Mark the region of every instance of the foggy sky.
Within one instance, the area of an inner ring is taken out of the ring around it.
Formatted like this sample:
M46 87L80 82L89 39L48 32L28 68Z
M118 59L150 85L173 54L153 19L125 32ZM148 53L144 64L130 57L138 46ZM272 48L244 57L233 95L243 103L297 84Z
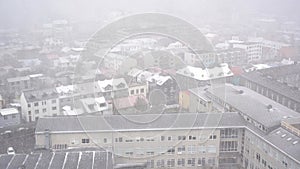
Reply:
M49 22L55 19L65 19L73 21L79 21L100 20L106 17L110 11L118 10L127 11L132 13L153 12L159 12L172 14L183 18L206 19L208 14L210 19L224 15L232 15L232 13L243 16L255 11L267 14L271 16L276 15L284 16L293 20L300 21L300 11L297 9L300 5L300 1L296 0L55 0L0 0L0 28L15 28L40 25L40 24Z

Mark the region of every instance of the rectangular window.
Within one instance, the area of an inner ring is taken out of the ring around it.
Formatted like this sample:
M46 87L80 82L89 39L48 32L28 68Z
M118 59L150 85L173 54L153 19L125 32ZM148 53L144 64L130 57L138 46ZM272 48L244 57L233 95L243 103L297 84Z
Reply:
M167 162L167 167L175 167L175 159L168 159Z
M144 88L140 89L140 93L144 93L144 89L142 89Z
M186 136L178 136L178 140L186 140Z
M237 141L221 141L220 146L220 151L229 151L229 152L233 151L237 151L237 147L238 145Z
M189 140L196 140L196 136L189 136Z
M228 128L230 129L222 129L220 132L221 138L237 138L238 136L238 129L232 129Z
M130 92L132 96L134 94L134 90L132 90Z
M199 147L199 153L206 153L206 147L202 145L200 146Z
M104 138L103 142L104 140L104 143L107 143L107 138Z
M210 135L209 139L212 140L214 140L218 137L215 135Z
M175 152L175 148L174 147L170 147L167 152L169 154L174 154Z
M58 108L56 107L52 107L52 110L56 110Z
M31 104L28 104L28 107L31 107Z
M212 145L207 147L207 152L210 153L216 153L216 147Z
M178 159L177 165L180 166L185 166L185 159L183 157L182 159Z
M89 139L82 139L82 143L85 144L89 143Z
M180 146L177 148L178 154L183 154L181 153L185 152L185 146L183 145L181 146Z
M164 141L165 140L165 136L161 136L161 141Z
M136 94L139 94L139 89L136 89Z
M39 110L35 110L35 114L39 114Z
M37 101L36 103L35 101L34 106L38 106L39 105Z
M196 162L195 158L189 158L187 161L188 166L195 166L195 160Z
M52 99L52 104L55 104L56 102L55 98L53 101Z
M43 110L43 113L46 113L46 108L43 108L42 112Z
M4 117L4 120L7 120L8 118L6 115L2 117Z
M16 115L14 114L13 113L12 118L16 118Z

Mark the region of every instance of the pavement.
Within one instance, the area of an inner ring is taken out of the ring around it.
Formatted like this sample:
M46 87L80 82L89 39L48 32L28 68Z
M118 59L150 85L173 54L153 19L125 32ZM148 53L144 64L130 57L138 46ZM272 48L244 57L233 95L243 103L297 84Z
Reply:
M30 153L34 151L35 139L34 133L35 129L34 128L34 124L23 124L25 125L21 125L3 128L0 129L0 154L6 154L7 152L7 148L9 147L13 147L16 153ZM2 169L1 166L0 169Z

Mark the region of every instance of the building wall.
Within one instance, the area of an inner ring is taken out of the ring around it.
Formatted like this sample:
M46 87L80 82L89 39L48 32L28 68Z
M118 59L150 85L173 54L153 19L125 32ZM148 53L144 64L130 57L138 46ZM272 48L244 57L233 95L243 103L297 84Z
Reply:
M246 130L245 132L244 147L242 163L243 167L247 169L279 169L284 168L295 169L300 168L300 164L296 163L276 148L270 145L264 140L251 132L252 131Z
M266 87L262 86L258 84L243 78L241 80L241 85L242 85L263 95L285 106L295 111L300 112L300 103L288 97L282 95L277 92Z
M235 137L228 137L224 137L224 130L221 137L221 129L207 129L197 130L177 129L175 130L169 130L157 131L153 130L141 131L104 132L90 133L59 133L50 135L51 145L52 149L78 147L89 147L98 146L106 148L113 151L117 158L115 159L116 163L126 163L147 162L149 168L155 167L160 169L162 161L164 162L164 167L179 168L193 167L194 168L198 166L210 166L213 168L218 168L219 162L220 143L222 142L231 141L240 142L241 136L240 129L235 129L238 131ZM36 134L36 147L45 147L45 134ZM233 153L237 154L241 148L239 142L234 149L226 150L223 147L222 153ZM86 141L81 139L89 139L88 143L82 143ZM184 166L181 162L184 161ZM64 146L57 146L59 145L66 145Z
M6 115L4 116L0 115L0 128L9 126L16 125L20 124L20 114L18 113L19 114Z
M180 91L179 94L179 105L180 105L182 109L188 110L190 106L190 92L189 92L185 90L184 91Z
M217 62L217 58L215 53L207 52L209 53L201 53L193 54L195 53L186 52L184 55L184 60L186 64L191 65L195 65L197 63L201 63L206 66L210 66Z
M212 112L213 110L213 106L211 101L200 97L195 95L196 94L191 93L190 96L190 103L189 112Z
M128 90L129 94L129 96L139 95L143 95L146 99L148 91L146 90L148 89L147 84L141 84L137 85L129 86Z

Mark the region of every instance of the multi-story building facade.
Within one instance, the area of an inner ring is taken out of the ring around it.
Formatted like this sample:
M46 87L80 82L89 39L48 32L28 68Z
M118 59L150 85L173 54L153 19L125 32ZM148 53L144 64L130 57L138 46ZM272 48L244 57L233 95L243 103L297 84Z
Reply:
M155 115L111 116L89 116L75 118L63 117L42 118L38 122L36 130L36 148L49 148L54 150L78 147L102 147L114 153L114 164L142 164L150 168L229 168L241 168L254 169L263 168L267 169L271 168L276 169L287 168L296 169L300 167L299 154L300 147L299 138L289 131L280 127L268 133L263 132L252 124L239 113L233 112L225 113L199 113L167 114L161 115L159 119L146 124L136 125L135 120L149 121L157 116Z
M150 168L185 168L189 167L194 168L217 168L228 165L234 167L238 167L239 155L242 146L238 143L242 136L244 123L241 117L236 113L218 114L220 113L204 113L202 114L167 114L163 116L148 127L133 127L135 122L130 122L121 116L109 116L103 117L97 116L73 118L64 118L60 117L46 118L39 120L36 132L36 147L56 149L76 147L93 147L97 146L102 147L114 152L115 156L115 164L134 163L145 163ZM150 120L157 115L143 115L143 120ZM59 125L63 121L69 124L71 128L67 129ZM136 120L142 117L140 114L136 116L125 116L130 119ZM221 121L205 121L211 118L216 118ZM92 124L98 124L93 128L88 127ZM220 155L222 160L219 162ZM228 153L230 157L225 156Z
M244 49L232 48L233 49L217 50L216 52L216 56L218 60L219 63L226 63L231 66L234 65L242 65L247 63L247 58L246 51Z
M218 62L218 60L216 54L216 53L209 51L196 51L195 53L189 52L184 53L184 60L186 64L194 66L202 66L209 67ZM222 63L224 63L223 61Z
M241 77L240 84L265 96L295 111L300 112L300 91L298 90L300 86L299 77L300 77L299 70L299 64L271 68L258 71L250 72L242 74Z
M246 42L248 43L233 44L233 48L234 48L244 49L246 52L247 58L247 62L250 63L257 62L261 60L262 56L262 47L260 43L254 42Z
M46 89L42 90L36 90L26 91L22 93L20 98L21 110L22 117L25 121L29 122L36 121L38 118L43 117L60 115L60 112L59 97L55 89Z
M30 78L29 76L21 76L23 77L19 77L9 78L7 80L7 88L10 93L17 91L30 90L32 88Z

